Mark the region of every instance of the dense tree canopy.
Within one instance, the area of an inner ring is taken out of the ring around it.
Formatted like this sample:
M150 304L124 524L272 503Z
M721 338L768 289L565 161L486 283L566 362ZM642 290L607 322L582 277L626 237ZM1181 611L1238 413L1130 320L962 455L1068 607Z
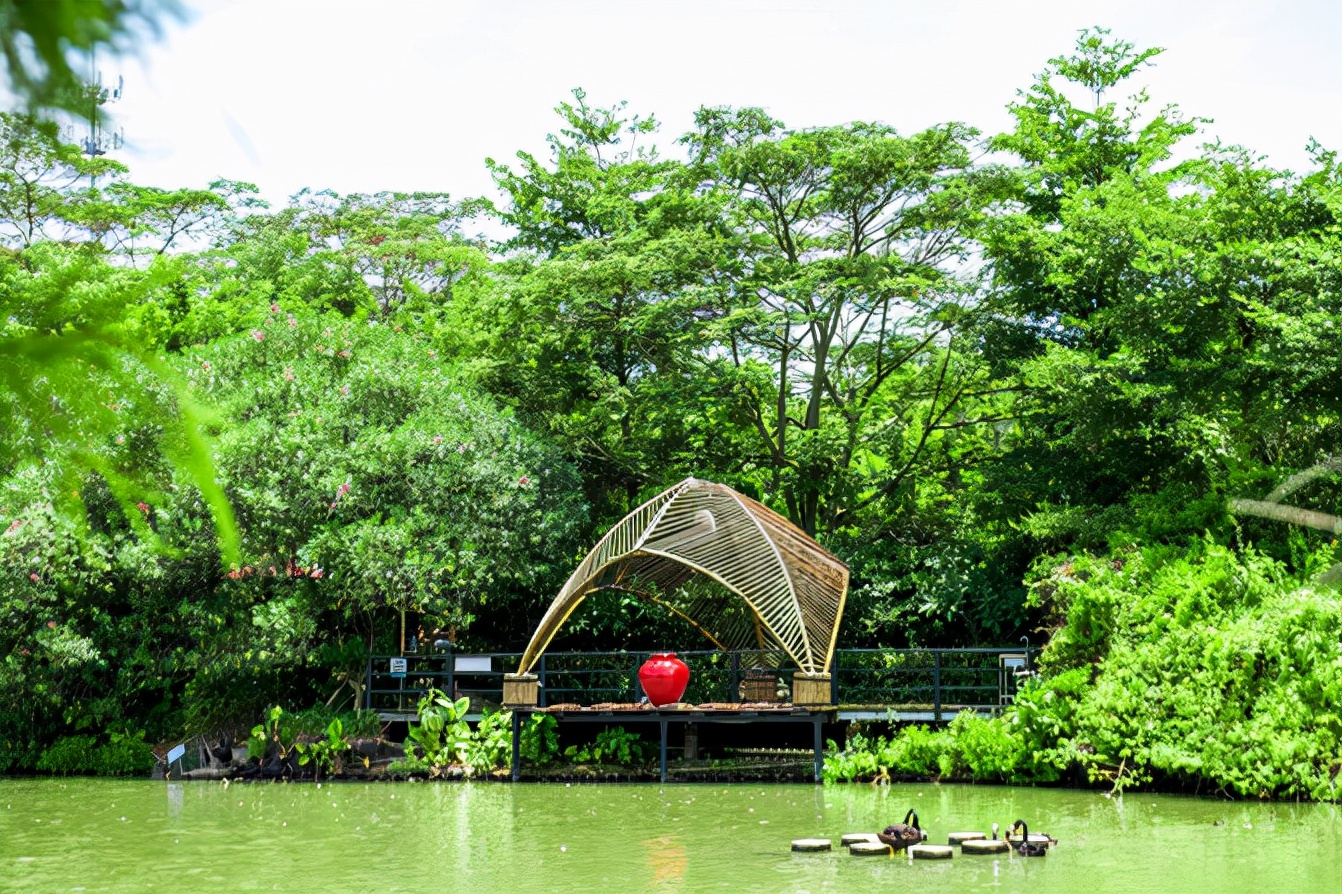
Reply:
M634 506L688 474L725 482L771 505L848 561L854 575L840 645L997 644L1044 632L1070 736L1092 750L1065 755L1100 772L1122 750L1113 730L1136 730L1150 768L1195 776L1200 760L1238 791L1322 793L1336 727L1299 716L1235 720L1240 736L1271 723L1300 740L1313 782L1257 781L1221 752L1166 754L1167 734L1190 716L1150 718L1157 732L1100 723L1133 677L1187 649L1247 642L1275 668L1292 633L1335 624L1342 486L1342 172L1332 151L1315 146L1309 171L1277 171L1244 147L1193 144L1203 122L1153 104L1135 80L1159 56L1092 29L1015 97L1012 130L986 138L960 122L904 134L876 121L793 129L757 108L703 107L679 142L665 140L655 119L590 105L581 89L560 106L548 156L487 163L500 192L493 200L424 193L304 191L272 210L243 182L172 191L138 186L122 165L62 143L56 130L24 115L0 115L0 702L0 765L31 766L41 745L68 731L173 733L250 719L265 703L325 700L354 681L369 649L390 649L401 612L465 647L516 649L585 547ZM642 647L689 635L645 605L606 599L571 631L579 644ZM1215 657L1208 665L1257 701L1278 691ZM1309 634L1310 668L1328 667L1336 642ZM506 234L493 241L473 234L483 215ZM1180 602L1178 581L1196 578L1197 606ZM0 21L33 5L0 0ZM108 5L113 26L139 7Z

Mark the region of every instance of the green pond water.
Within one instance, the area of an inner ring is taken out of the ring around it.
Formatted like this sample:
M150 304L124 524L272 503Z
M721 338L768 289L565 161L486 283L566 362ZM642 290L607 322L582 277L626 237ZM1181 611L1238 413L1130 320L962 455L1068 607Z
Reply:
M1132 793L1119 800L1081 791L960 785L851 786L441 783L232 784L197 782L0 779L0 892L466 892L470 894L645 891L886 892L898 890L1036 892L1342 892L1342 813L1336 805L1263 804ZM980 830L1021 817L1061 842L1044 858L962 855L945 862L850 856L838 843L843 833L873 831L900 820L909 806L917 809L930 843L944 843L948 831ZM827 853L792 853L789 842L800 837L832 837L836 849Z

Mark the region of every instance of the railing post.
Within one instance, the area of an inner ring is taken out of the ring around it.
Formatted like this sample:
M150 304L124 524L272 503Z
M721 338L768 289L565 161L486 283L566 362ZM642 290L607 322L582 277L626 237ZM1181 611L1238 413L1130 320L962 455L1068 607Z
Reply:
M364 694L364 707L367 711L372 709L372 692L373 662L373 656L371 650L367 659L366 670L366 684Z
M933 687L933 700L934 722L940 722L942 718L941 713L941 650L934 650Z
M728 693L728 701L740 703L742 698L741 693L741 674L740 653L735 650L731 652L731 668L730 689Z
M546 660L546 655L542 654L539 659L538 668L539 697L538 704L541 707L547 707L547 680L546 675L547 671Z
M444 695L450 700L455 701L456 696L455 691L454 674L455 670L454 649L453 645L450 640L444 652L444 682L445 690Z
M632 653L635 662L631 672L632 684L632 702L639 703L644 695L638 675L638 669L643 662L640 659L640 653Z

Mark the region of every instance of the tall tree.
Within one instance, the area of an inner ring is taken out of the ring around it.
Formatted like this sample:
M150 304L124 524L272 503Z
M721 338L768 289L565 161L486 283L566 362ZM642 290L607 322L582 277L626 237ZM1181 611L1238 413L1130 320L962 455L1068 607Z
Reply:
M905 138L887 126L865 123L791 132L759 109L705 108L697 114L697 129L687 136L696 177L723 202L739 243L741 275L718 290L724 313L716 333L723 346L722 376L729 378L757 436L763 489L783 501L793 520L810 533L851 522L854 513L907 487L942 427L982 383L982 369L969 349L966 326L978 294L972 269L973 236L992 178L971 171L972 128L947 124Z
M660 487L667 477L695 464L684 456L690 444L703 437L704 419L694 410L703 381L696 375L706 301L690 287L725 277L731 261L716 207L673 179L682 166L660 158L654 147L639 144L655 131L656 120L625 116L622 105L607 109L592 108L581 90L574 90L575 102L558 106L564 127L550 138L550 164L522 152L520 171L491 161L491 169L508 202L498 215L515 230L505 245L514 255L499 268L499 288L482 302L475 317L492 336L477 349L482 377L493 391L508 396L530 420L555 433L578 452L599 518L624 515L648 486Z
M1021 525L1047 549L1128 539L1179 539L1208 529L1226 531L1225 491L1247 481L1271 481L1330 456L1337 437L1339 389L1325 382L1337 342L1338 284L1334 269L1319 260L1336 250L1336 169L1328 153L1317 153L1319 170L1304 177L1265 168L1245 150L1213 146L1200 157L1175 163L1175 152L1197 126L1172 107L1152 111L1145 90L1134 92L1122 107L1108 95L1153 59L1159 50L1139 50L1096 29L1082 34L1074 55L1056 59L1012 108L1018 125L993 143L1022 157L1014 205L993 221L985 236L1004 312L996 321L1004 336L988 346L996 362L1019 373L1021 422L1005 453L985 468L994 516Z

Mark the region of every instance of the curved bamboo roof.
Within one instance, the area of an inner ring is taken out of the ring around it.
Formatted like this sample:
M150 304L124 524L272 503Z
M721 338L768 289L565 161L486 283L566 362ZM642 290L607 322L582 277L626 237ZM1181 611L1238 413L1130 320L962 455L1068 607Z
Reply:
M689 621L721 649L782 648L805 673L828 673L850 577L846 565L782 516L724 485L689 477L635 509L608 532L578 566L544 615L521 659L518 674L529 673L564 623L587 596L600 589L619 589L650 599Z

